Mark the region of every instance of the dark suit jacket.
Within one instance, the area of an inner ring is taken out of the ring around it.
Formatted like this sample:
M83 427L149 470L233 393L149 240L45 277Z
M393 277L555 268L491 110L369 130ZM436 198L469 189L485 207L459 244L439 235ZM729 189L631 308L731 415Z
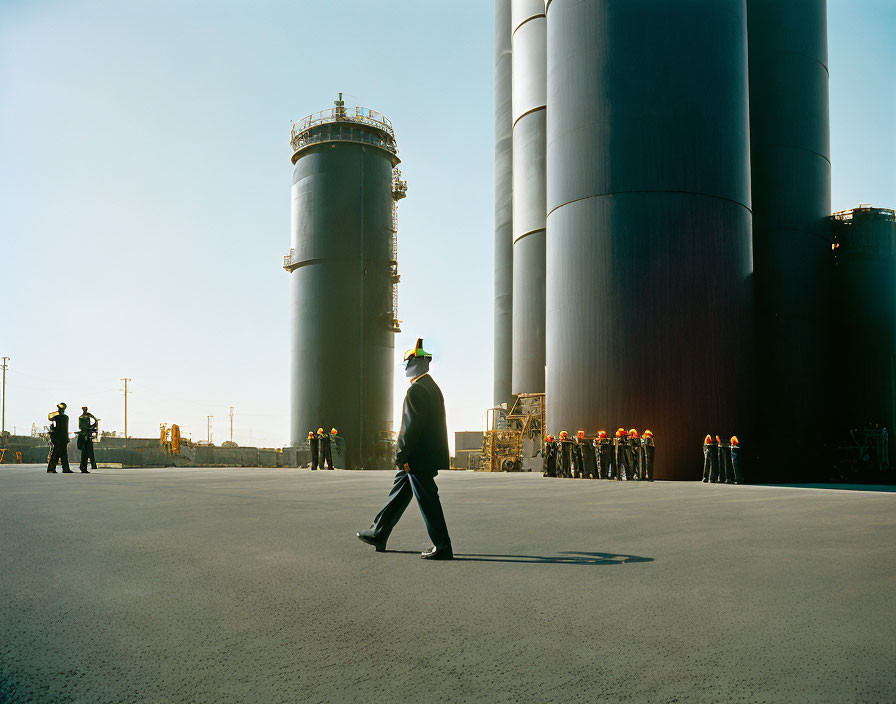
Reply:
M449 456L445 408L442 393L433 379L427 373L410 386L404 401L401 427L397 441L396 463L400 469L407 463L412 474L436 476L440 469L447 469L450 463Z

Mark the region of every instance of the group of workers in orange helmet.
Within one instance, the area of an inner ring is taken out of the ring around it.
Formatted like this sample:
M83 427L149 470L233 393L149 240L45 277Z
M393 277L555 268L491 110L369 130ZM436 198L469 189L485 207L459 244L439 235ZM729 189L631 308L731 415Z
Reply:
M337 429L333 427L327 435L322 428L318 428L316 435L313 431L309 431L308 438L311 454L311 470L317 470L319 466L322 469L333 470L332 447L337 441ZM326 461L326 467L323 466Z
M739 440L736 436L732 436L729 442L722 441L718 435L714 436L707 434L704 440L703 449L704 457L702 481L714 483L743 484L744 480L739 454L740 454Z
M608 437L606 431L600 430L594 438L587 438L584 430L578 430L575 438L570 438L567 431L561 431L557 439L552 435L546 435L543 454L544 476L551 477L653 481L655 446L652 432L646 429L641 437L636 429L626 430L620 427L613 438Z

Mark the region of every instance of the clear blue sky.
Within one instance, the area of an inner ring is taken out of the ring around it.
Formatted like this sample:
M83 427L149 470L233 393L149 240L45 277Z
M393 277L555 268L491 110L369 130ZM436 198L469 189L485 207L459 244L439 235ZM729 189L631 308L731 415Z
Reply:
M277 447L288 440L288 275L279 266L289 244L289 121L330 106L336 93L385 113L395 125L410 197L400 203L400 316L405 322L396 342L398 355L421 334L437 357L432 371L447 394L449 431L480 428L492 389L493 153L493 3L489 0L461 0L450 4L417 0L314 2L68 2L0 0L0 355L12 356L7 383L7 428L26 432L63 398L73 407L88 403L109 430L124 427L120 376L133 377L129 408L130 435L157 435L159 422L178 422L197 439L205 439L206 415L212 415L215 441L228 439L228 406L235 405L234 440ZM896 207L896 100L892 84L896 69L896 1L829 0L829 31L834 209L865 203ZM404 393L404 378L397 374L396 396Z

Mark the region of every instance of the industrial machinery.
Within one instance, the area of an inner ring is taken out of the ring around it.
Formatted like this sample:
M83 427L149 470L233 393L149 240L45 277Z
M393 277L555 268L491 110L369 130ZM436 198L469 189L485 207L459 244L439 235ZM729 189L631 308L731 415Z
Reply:
M544 438L545 416L545 393L525 393L518 395L509 412L502 406L491 408L486 412L486 427L483 437L482 451L479 466L480 471L498 472L525 471L541 470L541 455Z
M842 441L834 449L833 480L840 481L873 484L892 484L896 479L890 471L889 456L889 442L887 429L869 426L864 428L854 428L849 431L849 438Z
M181 436L178 424L172 424L168 429L167 424L163 423L160 426L160 445L170 454L180 454L181 450Z

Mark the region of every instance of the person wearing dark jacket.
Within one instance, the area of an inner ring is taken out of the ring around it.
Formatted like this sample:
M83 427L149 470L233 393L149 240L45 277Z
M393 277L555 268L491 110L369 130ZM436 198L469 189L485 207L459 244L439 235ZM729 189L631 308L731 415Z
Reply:
M577 430L577 441L578 459L580 464L579 473L579 477L593 479L597 477L596 459L594 446L591 440L586 439L584 430Z
M610 479L613 466L613 451L612 442L604 430L600 430L595 441L598 446L597 456L598 460L598 478L603 478Z
M378 552L384 551L390 534L410 502L412 494L416 497L429 535L433 542L433 547L420 555L423 559L442 560L453 560L453 551L435 481L438 470L450 467L444 399L438 386L428 373L432 355L423 349L423 340L418 338L416 348L405 353L405 374L412 380L404 402L401 427L397 441L396 464L398 468L386 505L376 517L370 528L357 532L357 537L364 542L374 546Z
M313 431L309 431L308 435L308 439L311 455L311 470L314 471L318 469L319 463L319 440L317 435Z
M553 435L547 435L545 439L543 454L543 476L548 477L557 477L557 453L556 446Z
M652 432L649 429L644 431L642 439L642 459L643 463L642 472L642 479L649 481L653 481L653 473L655 454L655 445Z
M707 434L704 440L703 449L704 459L702 479L703 483L709 483L712 471L712 463L711 454L713 450L712 443L712 439L711 435Z
M97 433L98 427L98 420L94 415L88 412L88 406L83 406L81 415L78 420L79 429L77 439L77 446L80 452L80 459L79 468L82 473L90 473L87 469L88 462L95 471L97 468L93 440Z
M69 418L65 413L66 405L63 401L57 404L57 411L47 415L50 422L49 431L51 447L48 459L47 473L56 473L57 463L62 462L62 473L72 473L69 463L67 448L69 440L68 429Z
M324 432L323 428L318 428L318 442L320 446L320 468L323 469L326 462L326 470L333 470L332 452L331 447L331 436Z

